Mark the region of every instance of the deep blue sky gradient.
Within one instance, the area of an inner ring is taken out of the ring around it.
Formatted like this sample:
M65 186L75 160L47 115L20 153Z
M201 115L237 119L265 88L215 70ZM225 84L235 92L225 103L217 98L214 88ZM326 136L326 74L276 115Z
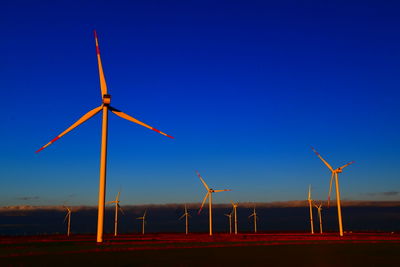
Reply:
M107 199L113 198L122 187L121 204L200 202L206 192L194 172L197 168L209 184L217 189L229 188L234 191L215 195L215 202L240 201L277 201L305 199L308 184L313 184L315 199L326 199L330 174L328 170L309 148L312 144L335 168L355 159L357 163L347 168L340 178L343 200L400 200L400 127L399 123L400 53L400 3L396 1L337 1L330 3L314 1L84 1L9 1L0 7L1 53L0 68L2 121L0 135L0 205L57 205L66 202L72 205L97 204L101 119L100 114L38 154L34 152L65 129L86 112L101 104L93 29L98 31L104 69L113 106L173 136L172 140L110 114Z

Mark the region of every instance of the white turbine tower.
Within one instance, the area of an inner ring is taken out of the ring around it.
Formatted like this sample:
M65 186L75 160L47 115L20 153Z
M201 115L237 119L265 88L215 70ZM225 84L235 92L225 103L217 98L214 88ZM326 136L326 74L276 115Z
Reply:
M322 216L321 212L322 208L322 201L319 205L315 204L313 205L317 208L319 219L320 230L320 234L324 233L323 232L322 223Z
M119 209L124 215L124 213L122 209L119 204L120 203L119 199L120 195L120 192L118 192L118 193L115 200L114 201L110 201L105 204L111 204L115 203L115 212L114 229L114 236L117 236L118 228L118 213Z
M208 187L208 186L202 178L198 171L196 171L197 174L207 191L207 193L204 198L198 213L200 213L202 209L205 202L206 202L207 198L209 198L209 234L211 237L213 233L212 230L212 194L217 192L230 191L229 189L217 190L212 189Z
M332 185L333 179L335 179L336 195L337 204L338 216L338 220L340 236L343 236L343 228L342 224L341 205L340 198L339 181L338 174L342 172L344 168L355 162L353 161L352 161L336 169L333 169L329 163L323 159L321 155L312 147L311 146L312 149L315 153L328 168L331 172L332 173L330 181L330 186L328 196L328 206L329 208L331 189L332 191Z
M229 233L232 234L232 212L228 214L223 214L228 217L229 221Z
M314 234L313 216L312 210L312 206L311 189L311 185L309 185L308 196L309 209L310 215L310 220L311 230L311 234Z
M238 203L233 203L231 200L232 207L233 205L234 219L234 225L235 235L237 235L237 228L238 230L237 223L237 211Z
M147 210L145 210L144 215L142 217L138 217L135 219L142 220L142 232L143 236L145 234L145 230L146 216Z
M72 210L68 207L63 207L66 209L67 213L64 219L64 222L68 221L67 222L67 235L68 237L70 236L70 232L71 216Z
M191 217L187 210L187 207L185 203L185 210L184 214L178 219L182 219L184 216L185 218L186 231L185 232L187 236L188 232L188 217Z
M253 217L254 221L254 233L257 233L257 222L258 216L257 216L255 207L253 208L253 212L249 217L249 218Z

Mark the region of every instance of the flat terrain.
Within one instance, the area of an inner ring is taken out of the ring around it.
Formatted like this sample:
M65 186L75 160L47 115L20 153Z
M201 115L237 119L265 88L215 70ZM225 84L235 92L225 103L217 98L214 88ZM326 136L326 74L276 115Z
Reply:
M68 238L62 235L48 236L14 237L0 237L0 266L47 266L95 265L106 266L199 266L205 265L218 266L257 266L287 266L292 265L303 266L399 266L400 234L396 233L348 233L343 237L333 234L278 233L269 234L241 234L237 235L217 234L210 238L207 234L167 234L121 235L116 238L106 235L104 244L97 246L94 235L75 235Z

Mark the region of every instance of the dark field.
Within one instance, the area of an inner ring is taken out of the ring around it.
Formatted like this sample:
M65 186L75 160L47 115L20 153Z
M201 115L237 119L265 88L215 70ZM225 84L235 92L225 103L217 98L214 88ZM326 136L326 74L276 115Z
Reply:
M249 234L241 234L234 236L223 234L216 234L211 238L206 234L176 234L123 235L117 238L106 236L103 246L95 244L95 235L82 235L74 236L69 239L62 235L22 237L1 237L0 242L0 266L33 266L69 266L73 265L122 266L229 266L319 266L399 266L400 234L396 233L347 233L342 239L336 234L313 235L301 233Z

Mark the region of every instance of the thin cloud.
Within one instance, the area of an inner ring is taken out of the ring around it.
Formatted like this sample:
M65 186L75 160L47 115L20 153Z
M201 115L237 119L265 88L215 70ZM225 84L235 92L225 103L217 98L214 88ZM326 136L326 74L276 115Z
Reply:
M296 201L268 202L239 202L239 206L242 208L247 208L251 209L255 206L259 208L284 208L307 207L308 203L304 200L298 200ZM400 207L400 201L367 201L363 200L359 201L355 200L343 200L341 203L343 207ZM141 213L146 209L184 209L184 203L171 203L169 204L155 204L133 205L122 205L123 211L128 211ZM42 210L55 210L64 211L64 207L60 205L56 206L39 206L21 205L19 206L8 206L0 207L0 213L5 212L29 211ZM69 206L75 211L89 210L96 211L98 206ZM188 209L195 210L199 209L200 203L188 203L187 205ZM215 208L231 208L231 203L227 204L216 204L212 206ZM331 201L330 206L336 206L336 201ZM108 206L106 210L114 210L114 207ZM321 201L324 206L328 206L326 201Z
M365 195L376 197L377 195L377 197L382 196L396 196L400 195L400 192L398 191L385 191L387 192L383 192L365 193Z
M25 196L23 197L19 197L15 199L26 201L37 200L41 197L35 196Z

